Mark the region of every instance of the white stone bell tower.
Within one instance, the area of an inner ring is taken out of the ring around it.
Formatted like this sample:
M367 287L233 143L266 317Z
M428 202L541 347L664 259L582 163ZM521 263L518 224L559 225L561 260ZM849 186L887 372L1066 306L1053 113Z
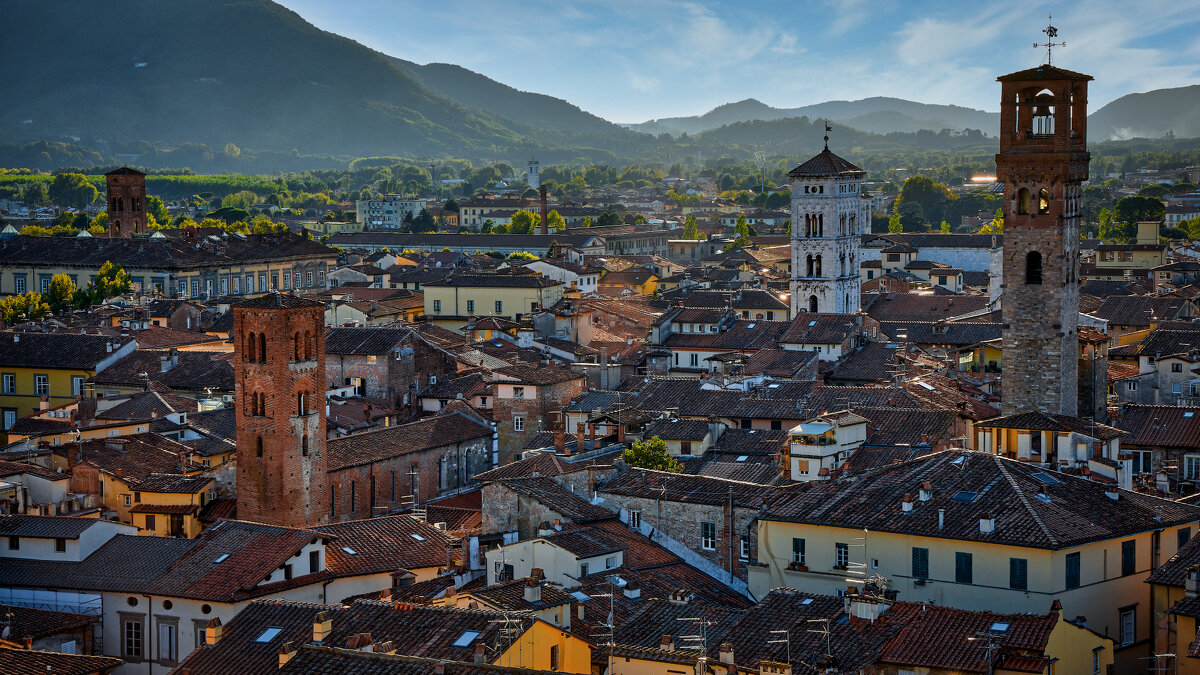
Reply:
M788 172L791 180L792 211L791 253L792 257L791 304L793 315L803 312L834 313L857 313L861 307L860 249L863 235L869 228L871 216L870 199L862 194L861 182L866 172L829 151L827 135L823 152Z

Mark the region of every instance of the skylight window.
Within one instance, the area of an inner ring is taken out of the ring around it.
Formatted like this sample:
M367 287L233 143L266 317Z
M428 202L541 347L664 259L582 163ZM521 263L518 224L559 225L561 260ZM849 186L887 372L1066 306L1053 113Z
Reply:
M272 626L265 629L255 640L256 643L267 643L271 641L281 633L283 629L282 627L276 627Z
M353 549L347 546L343 546L342 549L344 552L350 555L357 555L357 552Z
M413 532L410 536L416 540L419 541L425 541L426 539L422 535L414 533Z
M228 558L230 554L221 554L217 559L215 559L214 563L220 563L227 559Z
M993 622L989 628L989 631L996 632L1006 632L1009 628L1011 623L1005 622Z
M929 391L934 391L935 387L925 382L917 382L918 385Z
M743 462L747 461L748 457L747 455L742 455L737 457L736 462Z
M1049 474L1042 472L1036 472L1030 475L1038 480L1047 485L1056 485L1061 482Z
M950 498L953 501L968 503L973 502L978 497L978 493L970 491L958 491Z
M452 646L462 648L470 646L473 641L480 635L480 631L467 630L459 638L452 643Z
M812 598L804 598L801 602L800 604L804 605L808 605L812 603L813 602Z
M1188 411L1183 413L1183 418L1188 419L1192 418L1195 415L1194 411Z
M808 325L809 328L813 327L817 324L817 320L813 320L809 322Z
M586 602L592 600L591 596L590 596L583 592L577 590L570 593L578 602Z

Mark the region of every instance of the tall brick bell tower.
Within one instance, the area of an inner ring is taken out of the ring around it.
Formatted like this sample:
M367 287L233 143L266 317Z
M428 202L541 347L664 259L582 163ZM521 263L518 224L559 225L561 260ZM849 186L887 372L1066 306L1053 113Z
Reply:
M1003 289L1002 294L1003 339L1002 413L1006 415L1033 410L1075 416L1078 408L1078 272L1081 184L1088 176L1089 154L1086 147L1087 86L1091 76L1050 66L1048 45L1046 65L998 77L1002 87L1000 151L996 156L997 177L1004 185ZM1051 26L1045 31L1051 42L1058 32Z
M108 219L108 237L127 237L134 234L142 234L146 232L146 203L145 174L134 169L123 167L106 174L106 190L108 205L107 211Z
M328 521L329 492L325 453L324 308L321 303L283 294L271 293L244 301L233 307L237 422L237 511L240 519L280 526L304 528Z

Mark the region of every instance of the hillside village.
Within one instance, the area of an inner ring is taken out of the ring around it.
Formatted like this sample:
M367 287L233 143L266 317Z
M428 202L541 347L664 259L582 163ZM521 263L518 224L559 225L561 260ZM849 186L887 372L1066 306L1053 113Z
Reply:
M151 201L152 177L131 166L108 171L97 203L75 207L5 198L0 236L0 442L0 672L209 675L247 673L715 675L1200 672L1200 166L1090 176L1085 98L1091 76L1047 64L1002 76L997 175L946 189L988 205L928 231L877 231L876 216L917 217L894 203L905 194L847 159L828 124L820 153L794 158L785 180L739 201L711 177L661 177L642 185L548 189L535 159L517 176L453 197L454 183L373 195L284 214L277 204L251 204L266 227L226 227L192 199ZM1095 187L1151 216L1090 233L1083 211Z

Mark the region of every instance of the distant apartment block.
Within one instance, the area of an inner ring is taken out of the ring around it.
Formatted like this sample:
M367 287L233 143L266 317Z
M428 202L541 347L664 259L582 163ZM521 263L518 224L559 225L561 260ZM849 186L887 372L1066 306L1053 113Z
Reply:
M428 205L424 199L407 199L397 195L389 195L381 200L357 200L356 205L356 221L366 227L373 229L400 229L407 214L413 219Z

